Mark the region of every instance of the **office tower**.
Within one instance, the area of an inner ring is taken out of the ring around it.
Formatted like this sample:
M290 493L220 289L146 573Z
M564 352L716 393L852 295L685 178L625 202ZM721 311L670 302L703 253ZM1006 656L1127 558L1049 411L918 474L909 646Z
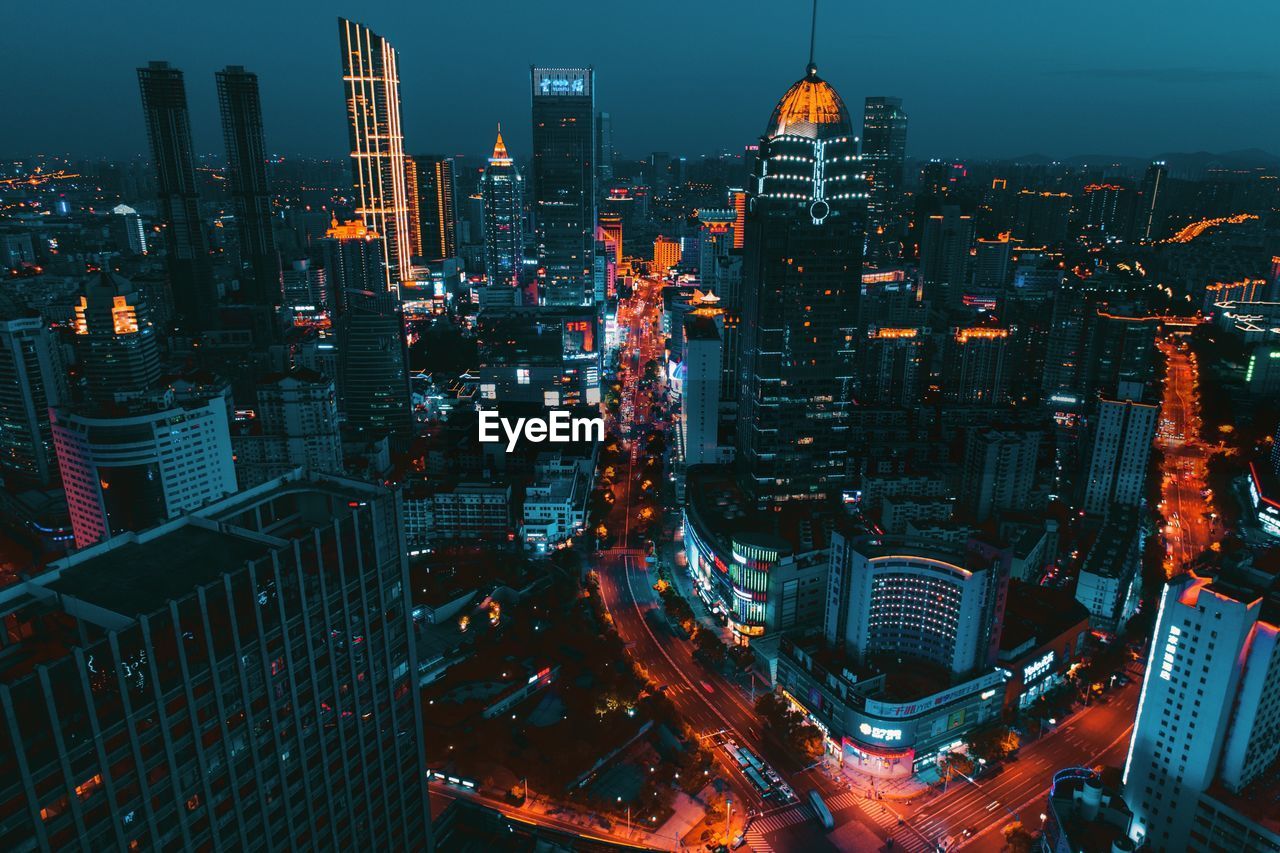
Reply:
M49 412L50 408L66 404L68 397L66 375L58 349L57 341L47 324L37 312L20 311L7 304L0 304L0 465L6 482L15 479L43 488L56 478L57 466Z
M716 463L719 441L718 418L722 357L722 343L718 317L708 311L693 311L686 317L683 330L684 342L684 377L681 389L681 430L684 460L687 465Z
M1009 329L985 327L954 328L946 344L942 391L944 400L956 403L992 406L1003 404L1007 398L1007 380L1006 353L1009 342Z
M494 147L481 179L481 193L483 204L485 274L490 285L520 287L524 256L523 201L524 194L523 179L508 152L499 127Z
M597 158L599 179L600 183L611 181L613 177L615 153L613 147L613 135L611 114L607 112L602 112L597 115L598 139L598 147Z
M1144 402L1145 387L1139 382L1121 381L1114 399L1103 398L1099 400L1093 433L1093 444L1083 505L1084 512L1095 515L1105 515L1112 506L1138 506L1143 499L1148 458L1159 415L1159 405Z
M125 531L139 531L199 507L237 489L228 421L230 391L226 387L201 399L178 400L171 388L131 401L126 410L104 413L58 408L52 414L52 431L77 546L82 548Z
M1068 193L1040 192L1025 189L1016 194L1012 237L1030 246L1059 246L1067 240L1073 198Z
M338 374L340 401L347 425L376 437L389 433L403 440L413 436L413 416L403 315L398 301L390 294L348 290L346 309L337 326L339 350Z
M216 502L179 519L76 552L38 576L0 590L0 610L10 631L0 669L0 804L6 849L263 849L432 850L432 841L409 579L400 530L399 496L379 487L338 478L297 475Z
M960 504L972 521L982 523L1000 511L1028 509L1035 480L1041 435L1037 430L972 429L966 437L963 476L960 492Z
M681 261L681 241L658 235L653 244L653 267L652 274L664 278L671 270L679 265Z
M919 328L902 328L880 327L869 330L859 357L863 367L860 385L859 401L866 404L899 407L909 407L918 404L921 390L920 375L923 353L924 336Z
M869 185L867 230L884 226L896 202L903 180L907 132L907 117L900 98L884 97L869 97L865 99L862 144L862 154Z
M845 433L853 389L853 335L857 322L866 193L850 114L834 88L820 77L811 59L805 74L780 99L761 138L751 180L744 249L738 444L738 460L756 495L778 499L832 497L845 483L848 446Z
M148 250L147 237L145 227L140 217L135 209L127 205L119 204L112 209L112 231L120 247L135 255L146 255Z
M321 311L330 301L327 280L327 272L324 267L314 265L308 257L291 260L281 273L283 289L283 304L294 309Z
M605 211L599 214L599 228L603 235L607 251L610 253L615 266L621 266L623 257L623 223L622 218L618 213Z
M1141 567L1144 536L1142 523L1136 508L1115 508L1108 514L1080 568L1075 596L1090 612L1090 627L1098 631L1119 635L1140 604L1142 580Z
M257 75L239 66L229 66L215 74L228 164L228 192L231 197L238 234L241 261L248 269L251 285L241 288L241 301L260 306L275 306L280 302L280 263L272 226L272 198L266 167L267 156Z
M732 188L728 191L730 206L735 211L733 248L740 250L745 247L746 223L746 215L748 203L748 193L742 189ZM758 151L758 146L751 147Z
M398 294L401 281L410 275L412 251L406 181L406 166L401 125L398 68L398 54L386 40L359 23L339 17L339 32L346 99L355 208L368 229L384 239L382 265L385 277L385 289Z
M539 288L542 301L549 306L592 305L594 288L594 260L596 219L594 73L591 68L546 68L534 66L531 70L533 160L531 181L534 225L539 268Z
M931 215L924 221L920 245L920 273L925 295L931 306L939 309L959 306L968 277L968 267L975 226L971 216L961 213L959 208L953 205L944 205L941 214Z
M1138 191L1134 206L1135 221L1132 238L1137 241L1151 241L1164 237L1165 204L1166 186L1168 175L1164 161L1154 161L1147 169Z
M74 340L86 396L93 402L111 401L118 395L137 395L149 388L161 374L159 347L148 298L124 277L104 269L85 280L82 294L74 308Z
M242 488L250 488L300 467L311 471L342 473L342 448L335 382L307 368L293 368L287 372L265 376L258 381L256 392L256 407L251 418L238 419L232 441L238 482Z
M457 257L457 217L456 190L453 159L435 153L404 158L408 177L411 231L416 231L418 238L412 239L414 255L433 261Z
M1223 568L1215 578L1186 573L1166 583L1161 599L1124 773L1125 797L1135 816L1131 837L1155 850L1275 850L1280 844L1273 796L1243 796L1246 788L1271 768L1280 752L1276 723L1280 689L1280 603L1269 575L1242 565Z
M920 542L876 537L857 537L838 529L832 535L824 631L827 643L863 661L881 656L907 664L918 662L935 665L954 675L968 674L995 662L1009 577L1006 561L993 560L974 549L950 549L943 545L924 547Z
M155 167L160 218L164 224L167 270L175 311L183 323L197 329L216 325L216 294L208 243L200 208L200 200L183 72L163 62L151 62L147 67L137 69L152 159Z
M362 220L357 219L340 225L335 217L320 244L329 298L327 307L333 317L345 312L347 291L379 291L385 281L384 263L386 255L383 238L367 228Z

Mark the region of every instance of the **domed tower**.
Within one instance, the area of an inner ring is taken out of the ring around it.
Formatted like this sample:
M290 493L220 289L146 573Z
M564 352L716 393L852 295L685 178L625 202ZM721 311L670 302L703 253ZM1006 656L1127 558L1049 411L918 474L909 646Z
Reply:
M743 281L743 311L737 455L746 484L761 498L776 500L819 499L837 496L847 482L847 419L853 392L853 349L861 275L866 187L850 113L834 88L820 77L811 58L805 73L778 101L760 142L749 187Z

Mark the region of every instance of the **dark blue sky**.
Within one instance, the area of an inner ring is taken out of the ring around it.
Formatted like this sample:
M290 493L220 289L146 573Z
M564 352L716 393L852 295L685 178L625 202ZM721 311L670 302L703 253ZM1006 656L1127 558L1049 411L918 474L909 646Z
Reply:
M0 132L0 155L66 151L76 155L126 156L146 150L134 68L152 59L166 59L185 71L199 150L221 152L212 73L226 64L242 64L260 75L268 145L273 151L319 155L340 154L346 145L336 26L339 13L361 20L391 40L400 52L404 125L409 152L483 153L492 143L494 123L502 121L512 153L526 157L529 143L528 64L593 64L597 70L598 106L614 115L615 147L625 156L663 149L693 155L740 147L759 134L776 100L803 71L807 56L809 0L484 0L375 3L223 0L209 3L24 0L7 10L5 125ZM1010 156L1035 152L1056 156L1097 153L1143 156L1165 151L1280 149L1280 78L1275 51L1280 5L1274 0L1211 3L1179 0L1077 0L1071 3L823 0L819 14L817 64L857 114L866 95L901 95L910 116L909 153L915 156Z

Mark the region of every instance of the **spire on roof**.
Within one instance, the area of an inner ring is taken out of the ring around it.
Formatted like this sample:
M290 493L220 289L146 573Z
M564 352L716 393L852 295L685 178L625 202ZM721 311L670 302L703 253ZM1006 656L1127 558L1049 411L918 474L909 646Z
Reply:
M497 136L492 155L490 158L490 163L510 163L511 159L509 155L501 134L501 126L498 122L497 131Z

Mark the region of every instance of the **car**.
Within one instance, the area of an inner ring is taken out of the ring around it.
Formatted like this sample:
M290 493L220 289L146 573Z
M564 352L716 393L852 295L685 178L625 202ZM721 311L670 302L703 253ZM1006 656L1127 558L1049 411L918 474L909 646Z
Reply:
M966 839L972 837L976 832L976 828L971 826L963 829L961 833L961 837Z

